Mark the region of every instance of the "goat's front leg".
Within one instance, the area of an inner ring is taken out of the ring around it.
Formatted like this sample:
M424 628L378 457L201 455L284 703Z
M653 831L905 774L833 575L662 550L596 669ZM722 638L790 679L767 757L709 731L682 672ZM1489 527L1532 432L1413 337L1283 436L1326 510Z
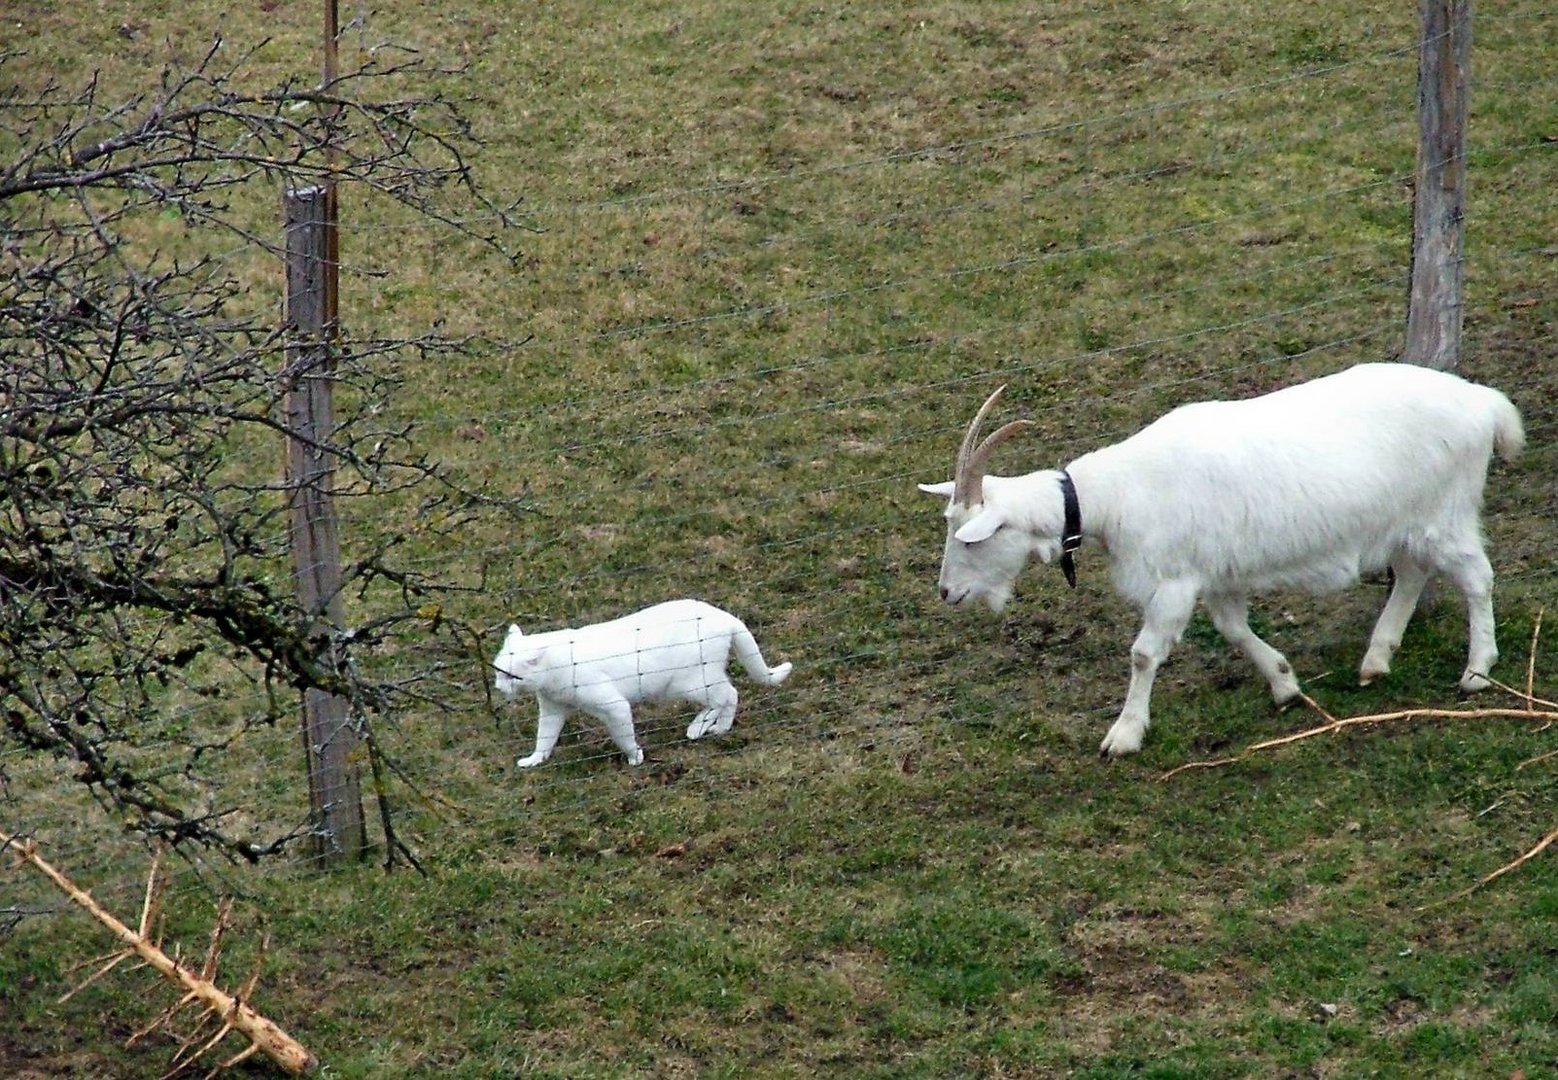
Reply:
M1130 683L1122 712L1105 737L1100 747L1101 754L1114 757L1139 751L1150 720L1149 709L1151 692L1157 668L1165 661L1187 625L1197 600L1197 588L1187 583L1169 582L1159 586L1145 607L1143 626L1132 647Z
M1246 596L1238 595L1208 596L1203 600L1216 629L1226 640L1244 653L1267 680L1273 699L1278 706L1286 705L1299 695L1300 689L1291 666L1284 656L1254 633L1248 623L1248 608Z
M1399 647L1406 627L1415 610L1430 575L1430 568L1402 552L1390 562L1394 580L1388 599L1377 621L1360 668L1359 683L1364 686L1389 673L1393 655Z

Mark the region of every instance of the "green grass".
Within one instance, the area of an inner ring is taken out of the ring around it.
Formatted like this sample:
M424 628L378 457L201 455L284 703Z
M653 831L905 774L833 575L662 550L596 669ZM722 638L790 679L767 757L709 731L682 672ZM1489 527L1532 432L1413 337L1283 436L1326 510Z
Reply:
M398 417L418 422L422 446L461 475L529 496L533 512L441 541L398 502L346 506L348 547L403 529L417 565L479 589L450 599L451 614L483 629L587 622L674 595L700 595L740 613L797 675L780 690L747 689L730 737L688 745L681 709L643 711L647 766L624 769L600 731L576 719L544 769L514 773L534 731L532 705L489 711L478 670L459 676L465 709L390 717L383 735L420 783L457 809L401 797L404 827L429 875L356 868L318 876L287 863L221 874L244 898L228 971L241 980L263 920L272 945L255 1003L309 1045L331 1077L947 1077L1541 1076L1558 1071L1557 866L1549 853L1458 903L1439 903L1521 853L1554 826L1555 786L1551 733L1517 722L1415 722L1347 732L1159 783L1166 770L1293 730L1315 718L1273 709L1257 676L1199 620L1162 673L1144 753L1112 764L1093 756L1124 690L1134 615L1110 595L1102 557L1085 550L1075 593L1052 568L1033 567L1004 619L943 611L933 591L943 523L913 482L945 478L960 429L990 387L1009 383L1003 414L1032 416L1038 430L1002 450L1002 472L1056 465L1188 399L1250 394L1399 348L1415 134L1411 5L1322 3L1279 13L1235 0L1060 6L934 1L906 9L768 4L457 3L380 11L343 39L346 63L383 35L472 66L446 85L468 95L488 146L477 167L497 194L523 198L536 226L518 266L348 194L343 201L346 323L389 333L444 323L502 344L425 370L408 361ZM1550 552L1555 503L1552 239L1558 113L1542 90L1558 49L1536 3L1508 0L1476 11L1465 371L1511 392L1532 434L1526 461L1493 471L1487 517L1507 682L1520 682L1538 613L1558 605ZM169 1043L122 1044L169 1000L145 973L113 976L60 1006L71 966L108 948L81 917L30 917L0 943L0 1075L161 1076ZM1415 619L1390 679L1361 691L1352 679L1382 588L1372 583L1337 597L1264 599L1254 621L1335 715L1454 704L1465 630L1453 595ZM85 4L23 15L34 79L88 71L123 86L211 35L217 16L150 7L125 31L121 12ZM10 780L0 816L35 814L66 863L127 919L139 901L140 857L61 787L48 767L3 762ZM293 731L261 731L246 740L224 799L257 826L296 822L305 796ZM230 41L275 40L259 54L265 79L312 72L315 13L286 5L226 13ZM188 872L174 888L172 936L201 948L211 900ZM259 257L238 267L261 305L275 302L275 267ZM1536 655L1539 686L1558 672L1551 631ZM9 869L0 880L33 902L54 900ZM274 221L269 190L244 212Z

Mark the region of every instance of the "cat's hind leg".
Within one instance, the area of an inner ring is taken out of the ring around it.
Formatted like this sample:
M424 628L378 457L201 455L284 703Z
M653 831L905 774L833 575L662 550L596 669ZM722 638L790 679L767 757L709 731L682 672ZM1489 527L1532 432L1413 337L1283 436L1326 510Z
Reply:
M687 739L694 740L710 734L723 734L731 729L738 704L738 694L734 686L727 680L704 687L693 699L705 705L696 715L687 730Z
M537 725L536 747L533 753L516 761L516 768L529 768L540 765L550 757L558 740L566 714L566 709L559 703L543 696L537 696L540 710Z

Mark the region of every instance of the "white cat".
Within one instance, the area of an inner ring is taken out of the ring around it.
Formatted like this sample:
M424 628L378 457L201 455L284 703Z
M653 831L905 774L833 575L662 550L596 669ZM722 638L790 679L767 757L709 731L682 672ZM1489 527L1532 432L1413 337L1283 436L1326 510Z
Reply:
M739 697L725 670L732 647L747 674L764 685L778 685L792 672L790 662L769 668L747 626L736 616L704 602L686 599L658 604L609 622L528 635L512 624L494 663L497 690L512 698L524 690L535 692L540 708L535 752L515 762L522 769L542 764L552 753L569 709L581 711L600 719L631 765L641 764L644 756L635 736L631 706L640 701L687 700L704 705L686 730L688 740L731 729Z

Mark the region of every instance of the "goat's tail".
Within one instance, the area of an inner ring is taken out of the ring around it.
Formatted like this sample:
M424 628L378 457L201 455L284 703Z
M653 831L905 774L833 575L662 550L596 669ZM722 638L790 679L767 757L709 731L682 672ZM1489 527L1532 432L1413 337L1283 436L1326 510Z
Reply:
M1525 446L1525 434L1521 418L1517 409L1505 395L1493 390L1492 416L1494 424L1494 446L1500 458L1507 462L1515 460Z
M762 656L759 647L750 631L742 624L735 629L731 636L732 645L737 658L748 675L760 684L773 686L782 683L789 675L793 667L788 661L770 669Z

